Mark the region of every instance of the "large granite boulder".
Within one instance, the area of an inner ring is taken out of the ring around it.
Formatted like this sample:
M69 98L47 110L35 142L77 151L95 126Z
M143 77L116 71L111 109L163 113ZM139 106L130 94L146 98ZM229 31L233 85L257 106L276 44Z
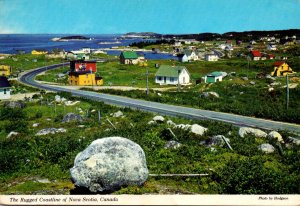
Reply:
M81 187L89 189L92 192L99 192L106 193L115 191L124 186L135 185L142 185L147 180L148 172L145 155L143 150L139 145L128 139L120 137L108 137L106 138L98 139L94 141L83 151L78 154L75 159L73 168L70 169L71 176L74 183L77 187Z
M154 118L153 116L153 121L158 122L159 123L164 122L165 118L162 116L155 116Z
M275 139L279 142L284 142L282 137L281 134L276 131L271 131L268 135L269 138L271 139Z
M257 148L263 152L269 154L267 153L271 153L275 152L275 148L270 144L262 144Z
M69 113L64 116L62 121L63 123L68 122L74 121L81 122L83 121L83 117L82 117L79 115L73 113Z
M191 127L191 132L197 135L203 135L207 130L208 129L197 124L193 124Z
M241 137L245 137L247 135L252 135L256 137L267 137L267 133L266 133L263 131L259 129L256 129L248 127L241 127L239 130L239 136Z

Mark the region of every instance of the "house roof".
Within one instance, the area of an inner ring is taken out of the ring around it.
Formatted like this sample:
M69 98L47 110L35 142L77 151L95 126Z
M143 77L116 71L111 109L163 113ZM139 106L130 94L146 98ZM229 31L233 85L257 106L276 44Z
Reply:
M254 50L251 52L254 57L261 57L261 55L260 51L256 50Z
M155 75L155 76L159 76L174 77L178 77L178 73L179 75L184 68L187 72L186 67L182 66L177 66L165 65L161 65Z
M6 77L4 76L0 76L0 88L8 87L12 87L11 86L8 81Z
M274 66L278 67L279 66L285 63L286 62L280 61L276 61L274 64Z
M215 76L216 77L221 76L225 76L228 74L226 72L226 75L224 73L224 72L215 71L215 72L210 73L205 76Z
M127 59L137 59L138 58L138 54L136 52L132 51L124 51L119 55L121 56L122 54L124 58Z

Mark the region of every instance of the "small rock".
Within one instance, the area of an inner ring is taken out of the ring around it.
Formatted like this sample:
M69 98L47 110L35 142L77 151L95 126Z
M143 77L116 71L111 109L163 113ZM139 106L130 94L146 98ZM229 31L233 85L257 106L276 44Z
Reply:
M123 113L120 111L119 111L115 113L114 112L113 117L119 117L123 116Z
M94 109L90 111L92 112L90 113L93 113L97 111Z
M253 81L250 82L251 85L255 85L256 83Z
M161 93L157 93L158 96L162 96L162 94Z
M167 123L167 125L175 127L174 126L176 125L172 120L168 120Z
M164 122L164 120L165 120L163 116L155 116L153 119L153 121L158 122Z
M200 97L205 98L219 98L219 94L215 92L203 92L200 96Z
M146 124L151 125L156 124L156 122L152 120L150 121Z
M225 144L225 142L223 138L225 138L229 143L230 141L230 139L225 137L226 136L220 135L216 135L209 138L209 139L205 141L205 145L212 147L210 146L216 146L223 147Z
M12 136L16 136L20 134L17 132L11 131L7 136L6 138L11 138Z
M77 104L81 102L79 101L74 101L76 102L70 101L66 101L63 103L67 106L72 106Z
M51 121L51 118L48 118L45 120L50 121Z
M83 151L78 154L75 159L73 168L70 169L71 176L72 180L76 186L86 188L93 192L112 192L124 187L132 185L141 185L148 179L148 172L145 155L143 150L139 145L128 139L121 137L108 137L95 140Z
M61 97L59 95L55 95L54 99L55 97L55 102L60 103L61 101Z
M271 92L275 90L273 89L275 88L271 87L269 89L268 87L268 92Z
M81 122L83 121L83 118L79 115L73 113L69 113L64 116L62 121L63 123L68 122L74 121Z
M240 92L240 95L244 94L244 92Z
M275 152L275 148L270 144L262 144L257 148L260 150L265 153L271 153Z
M176 149L180 147L181 145L179 142L175 141L168 141L165 146L164 148L167 149Z
M197 124L193 124L191 127L191 132L198 135L203 135L207 130L207 128L205 128Z
M84 125L78 125L79 128L84 128L86 126Z
M248 81L248 77L241 77L242 80L247 81Z
M39 125L39 123L35 123L31 126L34 127L38 127Z
M50 179L45 179L47 178L43 179L36 179L36 182L47 184L45 183L50 183L52 182L48 180Z
M183 129L183 130L187 130L191 128L191 125L187 124L177 124L179 125L175 125L174 128Z
M66 129L62 128L57 128L59 129L53 128L45 128L47 129L43 129L39 131L36 135L37 136L45 135L49 134L62 133L66 132Z
M245 137L247 135L254 135L256 137L266 137L267 135L268 134L263 131L259 129L257 129L246 127L241 127L239 130L239 136L241 137Z
M283 138L282 138L281 134L276 131L271 131L268 135L269 138L271 139L275 139L280 142L283 142Z
M277 86L282 84L279 82L274 82L269 85L271 86Z

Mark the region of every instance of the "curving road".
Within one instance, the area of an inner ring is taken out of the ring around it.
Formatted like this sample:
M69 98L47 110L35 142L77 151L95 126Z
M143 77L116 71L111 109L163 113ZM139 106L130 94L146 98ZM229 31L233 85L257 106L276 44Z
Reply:
M34 79L36 75L42 72L62 66L63 64L57 64L55 65L47 66L28 71L20 75L19 79L22 83L47 90L58 92L69 92L76 96L88 98L93 100L100 101L114 105L133 108L151 112L174 116L178 116L191 119L203 119L214 120L229 123L238 126L245 126L259 128L269 130L285 130L298 133L300 134L300 125L255 118L219 112L210 111L171 105L147 101L112 95L86 91L76 90L61 87L53 85L47 85L36 82ZM65 62L64 65L70 64Z

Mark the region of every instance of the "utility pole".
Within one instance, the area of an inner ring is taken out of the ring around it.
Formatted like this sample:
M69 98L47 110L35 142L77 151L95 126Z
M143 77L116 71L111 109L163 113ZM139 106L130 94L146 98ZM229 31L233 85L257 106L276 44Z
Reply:
M148 76L149 72L148 71L148 67L146 67L146 85L147 87L146 94L149 95L149 89L148 80Z
M288 110L289 104L289 93L288 78L288 73L286 76L286 110Z

